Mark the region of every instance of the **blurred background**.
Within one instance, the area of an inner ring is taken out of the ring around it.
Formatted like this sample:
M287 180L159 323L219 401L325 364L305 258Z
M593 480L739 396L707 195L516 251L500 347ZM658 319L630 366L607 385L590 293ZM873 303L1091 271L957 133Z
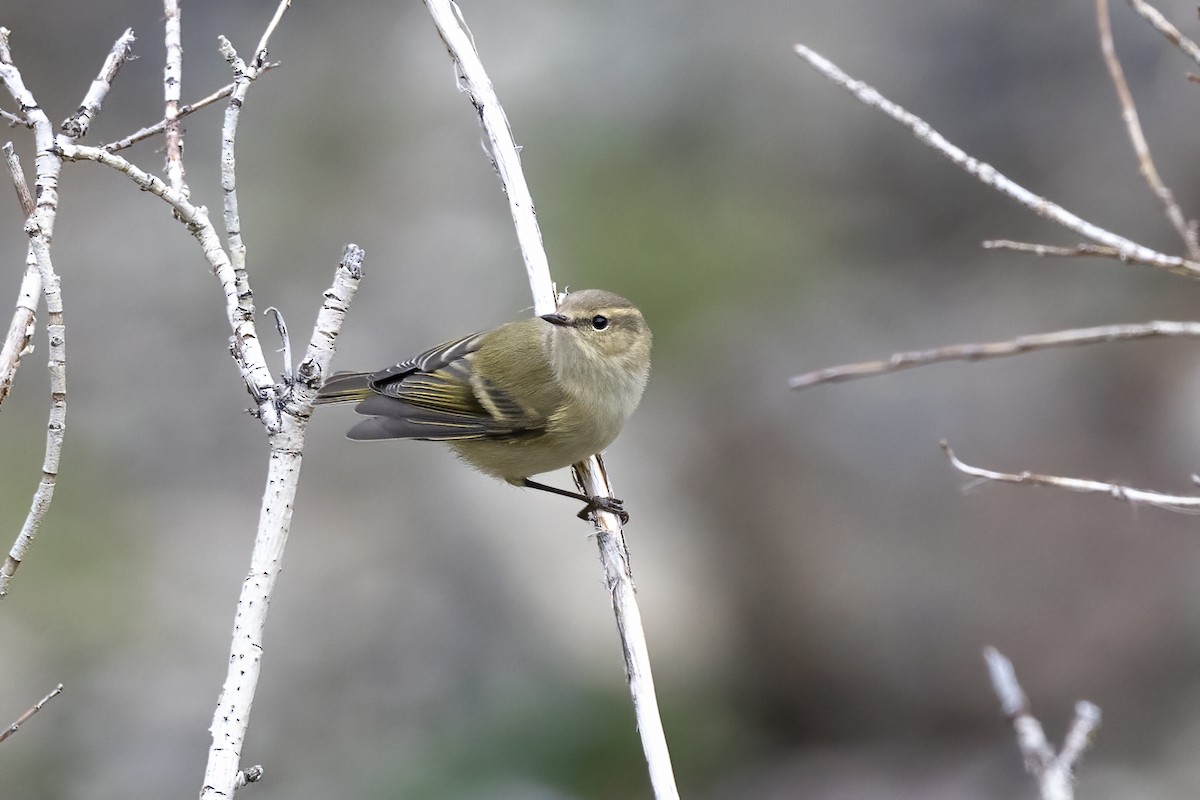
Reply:
M1068 474L1187 494L1200 440L1196 346L1184 341L1146 341L935 367L797 393L786 386L795 373L903 350L1081 326L1194 317L1200 286L1150 269L1093 260L1043 260L979 248L988 237L1073 245L1078 240L986 189L809 69L791 50L802 41L930 121L954 143L1091 221L1170 253L1182 249L1138 173L1096 39L1093 3L965 0L559 2L463 3L466 16L515 130L559 287L611 289L638 302L656 332L655 372L642 406L606 458L633 518L627 532L678 781L685 798L1026 798L1035 794L987 681L980 648L992 643L1012 658L1037 712L1057 741L1081 697L1102 706L1105 725L1079 776L1081 798L1193 798L1200 783L1200 542L1194 518L1054 491L971 483L950 468L936 444L945 436L965 460L998 469ZM0 748L2 795L13 800L194 796L200 785L237 595L248 563L267 463L265 440L228 354L223 299L194 242L161 203L110 169L67 164L53 252L67 311L69 414L59 490L40 537L0 610L0 725L62 681L67 691ZM323 408L312 424L289 549L267 629L264 668L243 763L266 766L253 797L609 800L650 796L596 549L572 502L508 487L465 469L443 448L418 442L370 446L344 440L353 413ZM531 299L507 209L445 51L421 3L297 3L272 39L271 56L284 64L250 89L238 143L240 198L256 303L284 310L295 341L304 342L345 242L367 249L367 277L345 327L336 366L379 369L442 340L527 314ZM0 14L26 82L57 122L73 111L115 38L129 25L140 38L87 141L109 142L162 117L161 5L6 0ZM1159 166L1189 215L1200 215L1196 68L1121 3L1113 3L1115 38ZM43 331L0 416L0 517L4 549L19 530L39 475L48 402ZM229 82L215 39L225 33L247 57L275 8L274 0L184 4L185 103ZM195 200L217 209L220 109L186 119L188 176ZM0 190L0 308L16 300L26 243L12 191ZM1194 2L1158 3L1188 34L1197 35ZM162 170L158 140L126 153L145 169ZM7 131L31 170L30 135Z

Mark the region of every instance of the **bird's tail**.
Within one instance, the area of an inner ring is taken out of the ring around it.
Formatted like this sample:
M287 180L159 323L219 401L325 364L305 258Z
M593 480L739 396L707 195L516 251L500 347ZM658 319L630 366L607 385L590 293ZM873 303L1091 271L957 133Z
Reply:
M330 404L362 401L373 393L369 385L370 372L338 372L331 376L325 383L319 391L315 404Z

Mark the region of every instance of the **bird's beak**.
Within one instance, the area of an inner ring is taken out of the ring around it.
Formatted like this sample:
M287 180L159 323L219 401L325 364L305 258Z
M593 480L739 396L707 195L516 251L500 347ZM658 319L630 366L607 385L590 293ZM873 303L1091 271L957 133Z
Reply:
M556 326L568 326L570 323L567 317L561 314L556 313L552 314L541 315L541 319L542 319Z

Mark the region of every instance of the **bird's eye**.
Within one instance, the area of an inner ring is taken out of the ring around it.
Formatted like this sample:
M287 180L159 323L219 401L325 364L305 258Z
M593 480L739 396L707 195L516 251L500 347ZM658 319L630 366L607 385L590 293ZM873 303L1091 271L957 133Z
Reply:
M592 325L595 330L603 330L607 328L609 324L609 319L601 314L593 317L591 321Z

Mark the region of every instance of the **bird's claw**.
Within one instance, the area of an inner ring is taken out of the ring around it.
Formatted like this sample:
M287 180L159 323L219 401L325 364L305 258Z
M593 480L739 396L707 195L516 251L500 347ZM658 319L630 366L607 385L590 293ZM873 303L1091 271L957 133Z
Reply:
M631 515L623 509L623 501L617 498L596 496L590 499L588 504L577 515L580 519L587 520L595 511L605 511L617 515L622 525L627 525Z

